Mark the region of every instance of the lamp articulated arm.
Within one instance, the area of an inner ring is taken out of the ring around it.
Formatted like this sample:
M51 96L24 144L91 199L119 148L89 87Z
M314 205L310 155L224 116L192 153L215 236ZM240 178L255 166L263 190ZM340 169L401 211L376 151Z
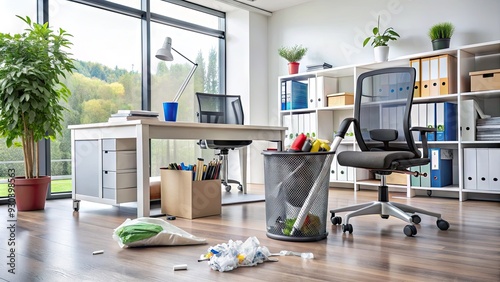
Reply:
M187 85L194 74L199 64L195 63L187 58L175 49L173 48L171 48L171 49L184 58L194 65L193 66L190 72L181 86L174 98L173 102L177 102L180 97L184 91L187 86Z

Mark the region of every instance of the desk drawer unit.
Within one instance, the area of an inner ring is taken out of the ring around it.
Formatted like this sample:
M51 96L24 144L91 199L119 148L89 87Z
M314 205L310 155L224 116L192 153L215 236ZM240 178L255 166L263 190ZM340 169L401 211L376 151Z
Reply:
M117 189L128 188L132 188L137 186L137 175L136 170L129 170L109 171L105 170L103 173L103 182L102 184L103 188L113 188Z
M111 199L117 204L127 202L133 202L137 200L137 189L136 152L136 143L135 139L102 139L102 197L105 199Z
M125 139L103 139L102 142L102 149L104 150L119 151L135 151L136 149L136 140L134 139L129 138Z
M115 188L103 188L103 197L104 199L108 199L115 200L116 204L128 202L133 202L137 201L137 189L135 188L113 189Z
M103 156L102 161L103 159L102 167L103 171L112 171L125 170L136 169L136 151L119 151L103 150Z

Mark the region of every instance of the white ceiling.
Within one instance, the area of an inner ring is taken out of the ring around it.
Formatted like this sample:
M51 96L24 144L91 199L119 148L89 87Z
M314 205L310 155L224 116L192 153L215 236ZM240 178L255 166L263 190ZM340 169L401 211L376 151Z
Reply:
M199 4L207 7L226 12L231 11L238 8L251 11L258 12L269 15L273 12L294 6L300 4L312 1L314 0L247 0L188 0L191 2Z

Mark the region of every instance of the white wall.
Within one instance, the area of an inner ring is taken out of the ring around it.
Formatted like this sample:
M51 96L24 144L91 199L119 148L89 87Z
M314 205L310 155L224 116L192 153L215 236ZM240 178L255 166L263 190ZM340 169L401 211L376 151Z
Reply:
M245 11L232 11L227 13L227 93L240 93L244 98L246 124L259 124L278 125L278 77L287 74L287 62L277 54L277 49L281 46L301 44L309 49L305 57L301 62L300 72L304 72L306 65L327 62L335 66L339 66L368 63L373 61L373 48L361 46L363 41L371 33L371 29L376 25L377 17L381 15L381 28L392 27L402 36L399 40L390 42L390 49L389 59L432 50L431 44L426 32L433 24L444 21L451 21L457 28L451 42L451 48L469 44L500 40L500 0L494 0L357 0L317 0L275 12L270 18ZM260 153L266 145L252 145L250 158L249 183L263 183L263 161Z
M269 111L267 101L267 91L268 67L267 50L268 46L267 37L268 18L262 15L239 10L241 11L228 12L226 16L227 24L227 34L226 43L227 51L226 76L227 80L226 87L226 93L241 95L244 107L245 119L245 124L258 125L267 125ZM248 149L250 153L248 160L248 166L247 181L251 183L263 183L263 161L261 153L267 146L267 142L254 142ZM238 153L234 151L230 153L229 177L233 179L239 179Z

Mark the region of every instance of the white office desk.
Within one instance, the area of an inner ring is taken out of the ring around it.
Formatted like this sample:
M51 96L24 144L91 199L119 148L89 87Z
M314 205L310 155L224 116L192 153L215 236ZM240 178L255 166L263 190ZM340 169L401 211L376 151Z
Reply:
M103 195L102 182L103 178L102 171L103 150L102 139L118 139L131 138L136 139L137 210L137 217L150 216L149 170L150 164L150 139L171 139L178 140L182 139L197 140L201 139L216 140L259 140L277 142L279 151L281 150L286 128L274 126L232 125L183 122L169 122L145 119L119 122L76 125L68 126L71 131L73 192L73 201L85 200L107 204L115 204L116 200L105 199ZM79 185L90 187L95 195L81 194ZM242 167L243 174L242 181L246 190L246 170ZM77 173L81 180L77 183Z

